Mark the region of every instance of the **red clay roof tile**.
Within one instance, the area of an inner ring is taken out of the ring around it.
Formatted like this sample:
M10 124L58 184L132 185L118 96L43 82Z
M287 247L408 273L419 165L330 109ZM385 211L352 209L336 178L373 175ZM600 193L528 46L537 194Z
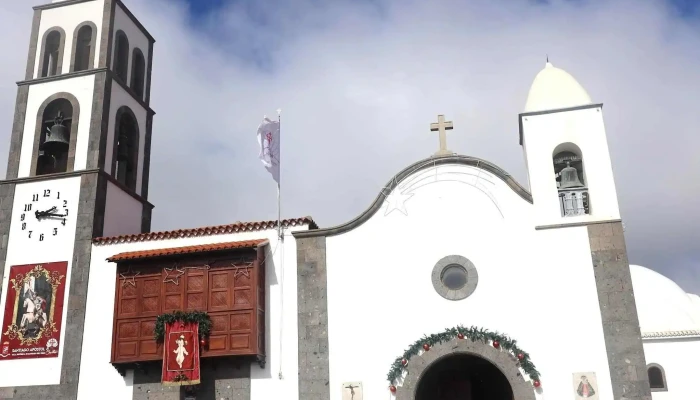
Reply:
M127 252L117 254L108 258L107 261L116 262L149 258L187 254L203 253L208 252L229 250L247 248L255 248L268 242L267 238L241 241L217 243L180 247L159 249L155 249Z
M240 222L224 225L156 232L151 232L139 234L124 235L108 237L99 237L92 240L96 245L160 240L190 237L206 236L222 234L257 231L276 228L277 226L277 220L272 221ZM311 217L301 217L303 218L283 219L281 224L284 228L308 224L310 229L318 229L318 227Z

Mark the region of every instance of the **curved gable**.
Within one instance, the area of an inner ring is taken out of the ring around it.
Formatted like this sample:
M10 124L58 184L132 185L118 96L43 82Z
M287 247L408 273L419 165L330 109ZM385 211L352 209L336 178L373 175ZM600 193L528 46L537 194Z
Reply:
M480 169L490 173L502 180L517 194L529 203L533 202L532 195L509 174L497 166L487 161L474 157L459 155L451 155L442 157L433 157L419 161L409 166L393 176L376 197L373 203L363 212L353 219L347 222L333 227L292 233L297 238L302 238L320 236L333 236L348 232L358 227L366 222L381 208L384 203L386 193L392 191L404 180L409 177L429 168L442 165L465 165Z

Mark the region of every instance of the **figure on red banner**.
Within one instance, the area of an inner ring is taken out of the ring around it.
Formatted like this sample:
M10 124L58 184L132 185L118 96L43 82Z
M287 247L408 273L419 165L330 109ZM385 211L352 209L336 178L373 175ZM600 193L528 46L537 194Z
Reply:
M591 397L595 395L595 391L592 386L589 382L587 377L585 376L581 376L581 380L577 389L577 394L581 397L585 399Z
M187 341L185 341L185 339L184 335L180 335L178 339L175 341L178 347L178 348L173 351L173 353L177 354L176 361L178 364L181 369L185 358L185 356L189 354L185 348L186 344L187 346Z
M200 368L198 334L198 323L177 322L165 324L165 334L163 350L162 384L166 385L195 385L200 383Z
M20 325L20 330L25 337L35 337L39 334L39 330L45 326L46 322L46 314L44 310L45 300L41 297L36 295L33 290L29 289L23 304L24 312Z

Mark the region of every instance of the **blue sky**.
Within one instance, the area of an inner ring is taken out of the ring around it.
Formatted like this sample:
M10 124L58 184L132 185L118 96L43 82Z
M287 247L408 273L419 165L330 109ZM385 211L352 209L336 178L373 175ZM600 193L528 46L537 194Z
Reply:
M252 4L253 0L186 0L188 5L189 10L195 19L216 11L232 1L243 3L247 2ZM675 11L684 16L689 17L697 15L698 10L700 7L700 0L668 0L669 3ZM549 3L549 0L534 0L532 2ZM584 0L568 0L571 1L586 1Z
M172 229L276 218L276 189L258 161L254 132L263 115L283 108L283 216L313 216L324 228L353 219L369 205L394 173L434 152L438 140L426 129L439 113L456 122L447 141L454 151L492 161L527 186L523 150L518 143L517 114L522 111L531 82L544 63L545 56L577 78L596 101L605 103L605 122L631 262L664 272L688 290L700 293L700 216L696 205L700 196L700 163L698 159L700 115L700 8L697 0L432 0L265 0L225 2L221 0L123 0L156 39L151 103L155 111L149 200L154 203L153 229ZM19 39L0 43L4 58L0 70L0 130L10 132L17 85L25 67L33 5L45 0L0 1L0 35ZM0 140L0 174L4 173L9 140Z

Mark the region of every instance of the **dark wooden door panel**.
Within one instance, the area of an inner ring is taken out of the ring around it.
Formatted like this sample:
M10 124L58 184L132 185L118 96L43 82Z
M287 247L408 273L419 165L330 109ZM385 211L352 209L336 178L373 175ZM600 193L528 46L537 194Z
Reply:
M120 265L117 272L124 273L128 267L131 271L143 270L127 282L118 273L115 300L114 332L112 358L113 363L125 363L163 359L163 346L152 337L157 315L179 311L202 310L208 313L213 323L208 345L201 353L201 357L236 355L264 355L265 306L264 301L265 297L264 262L250 260L260 259L258 254L252 255L242 262L239 255L217 261L190 259L173 267L173 263Z

